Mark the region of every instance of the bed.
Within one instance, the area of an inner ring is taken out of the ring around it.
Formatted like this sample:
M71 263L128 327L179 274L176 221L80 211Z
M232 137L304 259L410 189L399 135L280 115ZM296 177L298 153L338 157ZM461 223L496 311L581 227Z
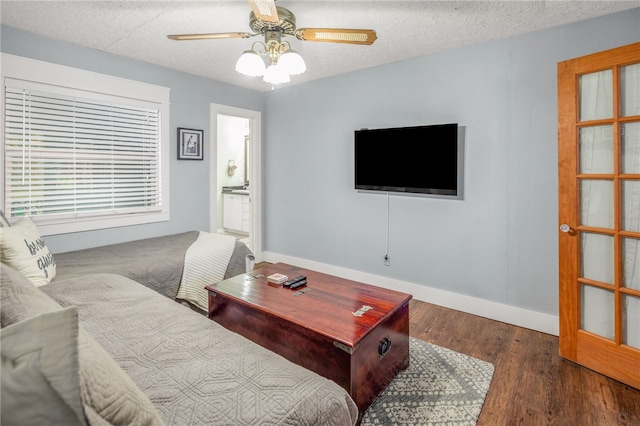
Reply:
M57 271L52 283L79 276L96 273L112 273L127 277L173 300L177 300L185 263L185 255L190 246L199 238L200 232L196 231L181 233L80 250L54 254ZM246 244L236 241L225 271L223 279L244 273L246 256L251 253ZM195 307L193 303L189 303L191 307Z
M55 254L56 272L54 279L47 284L37 284L3 262L0 266L0 314L3 357L19 346L4 341L12 337L18 341L78 348L78 374L65 376L66 385L75 380L75 405L75 417L65 424L156 426L161 425L303 425L352 426L357 423L358 409L348 393L336 383L293 363L208 319L199 309L184 307L177 296L190 260L188 254L202 234L198 232L183 233L70 252ZM66 394L48 404L18 401L9 408L3 399L2 422L20 419L20 415L41 412L41 416L52 416L61 399L74 401ZM245 273L245 258L250 252L245 244L233 241L223 272L225 278ZM35 329L52 325L54 321L75 321L75 344L60 345L58 326L31 336ZM53 374L60 375L61 368L53 365ZM22 355L14 353L16 364ZM9 374L3 361L3 374ZM21 389L15 395L29 394Z

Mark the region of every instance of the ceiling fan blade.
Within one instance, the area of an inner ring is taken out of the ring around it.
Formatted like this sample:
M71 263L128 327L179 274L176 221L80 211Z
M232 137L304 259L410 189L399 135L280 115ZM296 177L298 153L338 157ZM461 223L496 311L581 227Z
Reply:
M369 45L373 44L377 37L375 30L367 29L352 29L330 28L301 28L296 30L295 34L298 39L306 41L324 42L341 43L354 44Z
M169 39L181 41L195 40L216 39L241 38L248 38L254 35L249 33L243 32L229 32L227 33L216 33L194 34L185 34L169 35L167 36Z
M276 24L280 23L278 14L274 0L248 0L249 3L256 17L260 20Z

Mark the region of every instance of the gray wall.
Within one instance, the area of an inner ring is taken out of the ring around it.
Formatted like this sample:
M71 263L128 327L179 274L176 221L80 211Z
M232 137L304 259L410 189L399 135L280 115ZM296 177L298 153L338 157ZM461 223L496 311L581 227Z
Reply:
M170 168L170 221L152 224L45 237L47 244L54 253L107 244L192 230L209 230L209 210L210 184L209 173L211 149L204 145L204 161L177 161L177 127L201 129L205 130L205 141L209 141L209 126L210 102L259 111L263 107L264 95L258 92L137 61L68 43L50 39L3 25L0 35L0 48L2 52L64 65L167 87L171 89L170 129L171 133Z
M556 74L557 62L640 40L640 10L636 10L511 38L426 56L297 86L285 87L267 94L266 109L268 113L264 149L264 247L267 252L306 259L549 314L557 314L558 241L557 142L557 93ZM390 196L390 267L384 266L386 219L386 195L358 193L353 188L353 131L359 129L446 123L456 122L466 128L465 200L458 201L409 196Z

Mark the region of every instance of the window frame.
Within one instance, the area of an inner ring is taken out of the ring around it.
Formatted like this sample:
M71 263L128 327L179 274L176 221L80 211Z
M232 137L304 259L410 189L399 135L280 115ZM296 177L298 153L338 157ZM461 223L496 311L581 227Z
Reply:
M0 132L2 136L0 144L0 174L4 183L0 186L0 204L4 211L6 201L4 184L5 170L5 135L4 108L6 79L10 79L55 86L57 90L67 90L71 94L78 91L92 92L101 97L116 97L134 102L148 102L157 104L160 111L160 177L161 205L158 211L123 214L111 213L87 217L81 215L71 218L54 218L36 215L30 217L37 225L42 235L51 235L168 221L170 217L170 201L169 197L170 179L169 167L170 163L170 127L169 123L170 101L170 88L103 74L18 56L2 53L0 57L2 64L1 74L2 84L3 117L0 121ZM12 222L18 218L8 218Z

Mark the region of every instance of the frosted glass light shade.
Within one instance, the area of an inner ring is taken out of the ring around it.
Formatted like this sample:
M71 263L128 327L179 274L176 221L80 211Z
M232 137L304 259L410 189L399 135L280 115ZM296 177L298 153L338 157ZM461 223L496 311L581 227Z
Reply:
M295 75L303 73L306 71L306 65L303 59L299 53L293 50L286 50L280 57L278 61L278 66L282 66L290 75Z
M264 73L263 80L264 81L271 84L277 84L286 83L290 82L290 77L288 73L278 64L271 64Z
M260 76L264 75L266 67L264 62L258 53L252 50L246 50L240 57L237 62L235 67L236 71L242 74L249 76Z

